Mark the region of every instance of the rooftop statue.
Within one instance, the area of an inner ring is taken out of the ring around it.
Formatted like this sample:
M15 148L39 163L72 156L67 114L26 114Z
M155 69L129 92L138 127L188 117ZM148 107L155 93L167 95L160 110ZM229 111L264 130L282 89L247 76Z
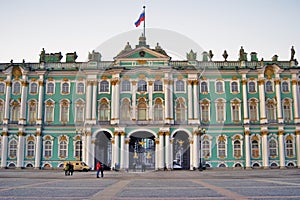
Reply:
M242 45L241 48L239 52L239 61L247 61L247 54L244 50Z
M92 53L89 53L88 58L89 61L97 61L97 62L101 61L101 54L99 52L95 52L95 50L93 50Z
M291 51L291 57L290 61L294 61L295 60L294 55L295 57L295 53L294 46L292 46Z
M190 52L186 54L188 62L189 61L195 61L197 58L197 54L195 51L194 53L192 49Z
M212 52L212 50L209 50L209 54L208 55L210 59L211 62L214 55Z
M45 62L45 50L43 47L42 50L40 54L40 62Z
M228 55L226 50L225 49L223 54L224 55L222 55L225 60L226 61L227 61Z

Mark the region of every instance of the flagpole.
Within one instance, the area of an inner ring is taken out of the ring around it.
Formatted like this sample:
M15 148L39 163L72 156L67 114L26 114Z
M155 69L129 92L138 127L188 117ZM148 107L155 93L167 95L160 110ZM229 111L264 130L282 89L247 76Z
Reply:
M145 29L146 19L146 15L145 10L146 6L143 6L144 12L144 16L145 14L144 19L144 28L143 26L144 30L143 29L144 32L144 37L146 37L145 33Z

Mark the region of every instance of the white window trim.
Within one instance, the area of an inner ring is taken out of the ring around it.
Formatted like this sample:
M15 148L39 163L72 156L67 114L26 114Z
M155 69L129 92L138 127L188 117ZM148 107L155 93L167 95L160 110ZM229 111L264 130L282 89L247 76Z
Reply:
M270 94L275 92L274 87L274 81L272 80L267 80L265 83L264 88L265 86L265 93L266 93ZM267 83L270 82L272 83L272 91L267 91Z
M101 94L99 93L104 94L109 94L110 93L110 89L111 85L110 81L106 80L100 80L98 83L98 94ZM103 82L104 81L108 82L108 91L101 91L101 82Z
M67 122L66 122L67 124L70 120L70 103L69 99L62 99L59 103L59 107L60 105L59 109L60 111L58 112L60 112L59 116L60 118L60 122L62 122L62 113L63 115L62 110L62 102L64 101L68 102L68 107L67 118Z
M22 92L22 85L20 81L14 81L12 85L12 94L16 95L20 95ZM20 92L18 93L15 92L15 88L14 88L16 83L19 83L20 85Z
M216 122L218 123L222 123L226 121L226 101L223 99L217 99L215 101L216 118ZM224 103L223 104L224 110L223 115L223 119L225 120L221 121L218 121L218 114L219 116L217 106L218 106L219 100L222 100L220 102Z
M228 140L226 136L225 135L219 135L217 138L216 142L217 150L217 156L218 158L223 159L227 158L228 157L227 153L228 155L228 151L227 148L228 150L227 146L228 146L227 142ZM222 136L226 139L224 140L225 144L225 157L220 157L219 152L219 144L218 146L219 142L219 138Z
M201 83L205 82L207 85L207 93L211 93L210 92L209 81L207 80L201 80L199 85L200 89L200 93L205 94L206 94L206 92L202 91Z
M211 103L209 99L203 99L200 101L200 110L201 114L200 117L201 121L203 121L203 117L202 113L203 115L202 108L203 101L207 100L206 101L208 102L208 121L204 123L210 122L211 120L210 115L211 117L210 113L211 107Z
M236 99L234 99L230 102L231 116L232 122L241 122L241 105L242 107L240 99L234 98ZM233 121L233 105L235 100L236 100L240 103L238 105L239 107L238 114L239 112L238 121Z
M48 99L44 101L44 103L45 109L44 107L45 111L45 116L47 116L47 107L46 103L49 101L51 101L53 104L53 108L52 121L50 122L54 122L55 114L54 116L55 108L55 101L52 100L52 99ZM44 122L47 123L47 120L46 122L47 118L48 117L44 117Z
M35 82L30 82L29 87L29 94L33 95L37 95L39 92L39 84L38 83L34 81ZM36 92L32 92L32 84L36 84L37 86Z
M173 86L174 88L175 93L186 93L187 91L186 87L187 87L186 83L186 79L182 79L178 80L180 79L175 79ZM183 85L184 89L183 91L177 91L176 89L176 85L177 81L183 81Z
M234 147L234 143L235 141L239 141L240 143L240 149L241 147L240 151L241 153L240 158L244 157L243 156L243 148L244 150L243 143L243 136L239 134L236 134L231 137L232 141L232 157L235 158L234 153L235 148ZM238 135L240 139L235 139Z
M235 80L231 80L230 83L230 93L232 94L236 94L240 93L240 85L239 81ZM233 82L237 83L237 90L235 93L232 89L232 83L235 83Z
M1 81L0 84L4 84L4 86L3 90L4 88L3 93L0 93L2 95L6 94L6 83Z
M80 82L76 82L76 94L83 95L81 94L85 94L86 90L85 92L86 88L85 87L85 82L83 81L78 81ZM81 93L82 92L78 92L78 86L79 84L83 84L83 92Z
M60 135L58 138L58 150L57 154L58 158L68 158L69 143L69 137L67 135ZM66 156L64 157L60 156L60 151L62 150L61 148L61 144L59 143L63 142L64 141L66 142ZM66 137L66 140L63 140L62 139L63 136Z
M253 80L252 80L248 82L248 91L250 94L254 94L257 93L257 82ZM254 90L254 92L250 91L250 85L249 87L250 82L254 83L255 92Z
M215 93L218 94L224 94L226 89L225 86L225 81L223 80L216 80L215 83ZM219 92L217 90L217 83L220 82L222 83L222 87L223 91Z
M47 81L46 86L46 94L49 95L54 95L55 93L56 88L55 90L56 85L54 81ZM48 84L49 84L52 83L53 85L53 93L50 93L48 90Z
M60 90L61 95L69 95L70 94L71 86L70 82L68 81L62 81L60 85L61 87L61 92ZM64 93L63 90L63 86L65 83L68 84L68 91Z
M281 89L281 92L285 94L287 94L291 92L290 87L290 81L286 80L283 80L280 85ZM287 83L288 91L283 91L283 86L282 85L285 81Z

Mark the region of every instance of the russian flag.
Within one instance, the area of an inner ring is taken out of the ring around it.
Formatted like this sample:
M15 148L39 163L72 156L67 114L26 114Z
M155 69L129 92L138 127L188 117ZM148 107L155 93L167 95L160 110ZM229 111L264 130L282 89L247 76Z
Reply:
M145 11L143 11L140 15L138 20L135 22L135 26L137 27L142 23L140 22L145 21Z

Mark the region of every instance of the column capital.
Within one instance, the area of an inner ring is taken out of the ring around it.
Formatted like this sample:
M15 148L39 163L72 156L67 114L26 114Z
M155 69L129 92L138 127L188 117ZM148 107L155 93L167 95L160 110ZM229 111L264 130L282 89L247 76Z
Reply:
M152 86L154 82L152 81L148 81L149 86Z
M86 136L92 136L92 133L90 131L86 131Z
M277 85L278 85L282 82L278 79L277 79L274 81L276 86Z
M27 87L28 86L28 82L26 81L21 81L22 86Z
M297 85L297 80L292 80L292 85Z
M123 131L121 131L120 134L121 136L125 136L127 134Z
M266 82L265 81L264 79L261 79L257 81L258 83L258 85L262 85Z
M199 81L197 80L195 80L193 81L194 85L198 85Z
M35 133L36 136L41 136L42 135L41 131L36 131L36 135Z
M112 145L113 144L115 144L115 139L113 137L111 140Z
M194 140L193 139L189 139L189 143L192 144L194 143Z
M111 84L114 86L118 84L120 83L118 82L120 82L118 78L115 78L111 80Z
M188 80L187 83L188 81L188 85L192 85L193 84L193 80Z
M130 138L126 138L125 140L125 144L129 144L130 142Z
M249 130L245 130L244 133L245 135L249 136L250 135L250 131Z
M278 133L278 135L284 135L284 130L279 130Z
M7 131L3 131L2 134L2 136L8 136L8 132Z
M165 133L166 132L160 131L158 133L159 136L163 136Z
M300 135L300 130L296 130L296 135Z
M244 79L240 82L242 82L242 85L246 85L248 81L245 79Z
M11 81L5 81L7 87L11 87L12 84Z
M262 137L263 136L264 136L268 134L268 131L266 130L261 130Z
M18 134L18 136L25 136L27 134L25 132L21 131L19 131Z
M117 136L121 133L119 131L115 131L113 134L115 136Z
M155 143L157 146L160 142L159 143L159 138L155 138Z

